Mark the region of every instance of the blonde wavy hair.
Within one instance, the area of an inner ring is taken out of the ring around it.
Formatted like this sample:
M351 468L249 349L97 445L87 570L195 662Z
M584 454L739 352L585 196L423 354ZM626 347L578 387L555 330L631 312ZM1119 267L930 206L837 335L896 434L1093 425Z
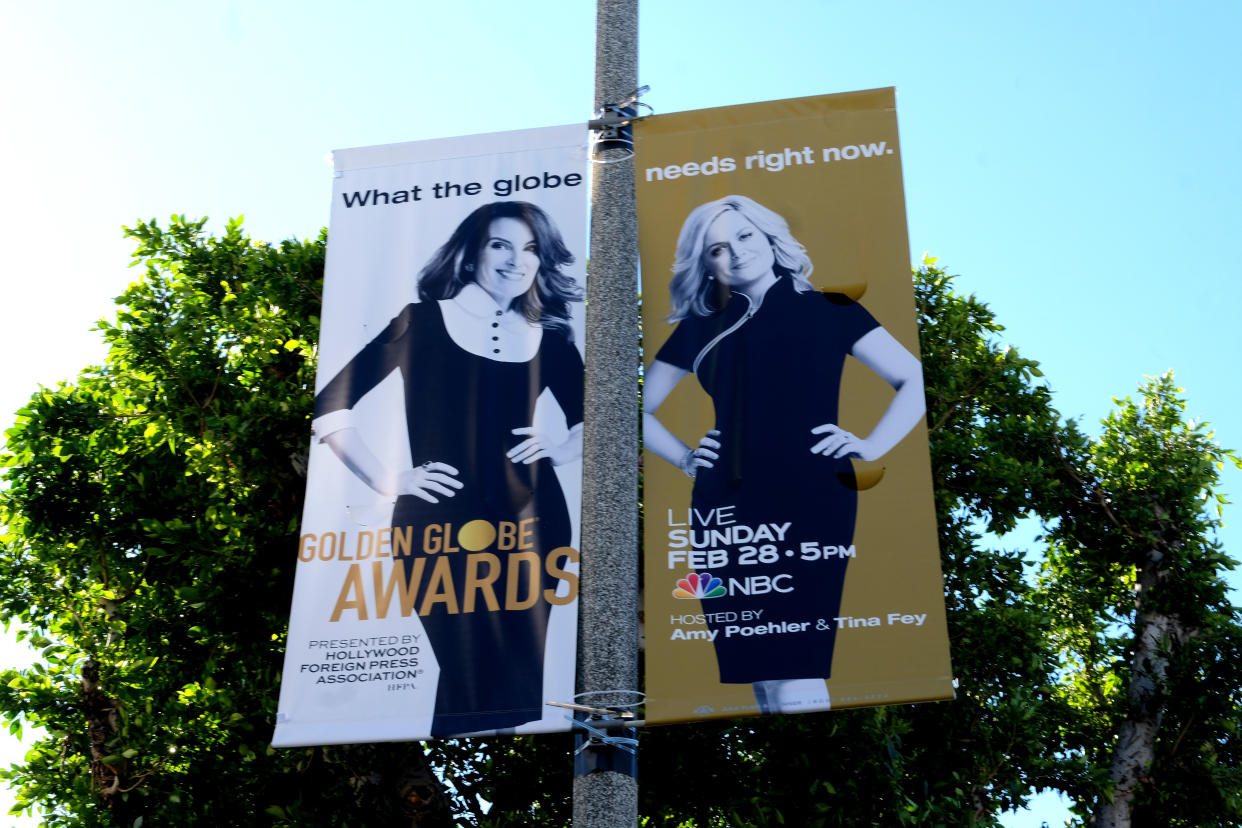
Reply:
M793 237L784 217L743 195L731 195L696 207L687 217L679 235L670 289L672 311L666 319L673 324L691 315L705 317L718 312L728 300L728 288L708 278L704 260L706 232L711 223L726 211L735 210L766 236L775 256L774 271L779 278L789 277L796 291L805 292L813 289L809 279L813 266L804 246Z

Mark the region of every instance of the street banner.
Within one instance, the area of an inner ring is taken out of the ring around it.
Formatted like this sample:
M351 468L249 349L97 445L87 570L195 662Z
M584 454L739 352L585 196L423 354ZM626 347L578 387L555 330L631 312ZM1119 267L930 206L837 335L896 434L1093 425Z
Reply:
M635 126L640 249L643 267L646 721L653 723L925 701L953 697L934 509L893 89L884 89L654 116Z
M573 700L575 670L581 463L586 192L586 130L580 125L337 151L325 275L314 416L292 606L274 745L293 746L569 729L564 712L544 702Z

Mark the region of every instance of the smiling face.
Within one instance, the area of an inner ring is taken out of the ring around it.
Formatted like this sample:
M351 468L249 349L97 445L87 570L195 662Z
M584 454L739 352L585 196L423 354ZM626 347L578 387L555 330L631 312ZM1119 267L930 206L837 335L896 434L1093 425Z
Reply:
M513 300L525 294L531 287L539 271L540 263L536 241L530 227L520 219L504 217L493 220L478 252L475 269L476 282L503 308L508 308Z
M775 256L770 242L764 233L737 211L730 209L722 213L708 225L704 238L703 266L707 274L731 289L752 295L757 290L760 295L777 279L774 270Z

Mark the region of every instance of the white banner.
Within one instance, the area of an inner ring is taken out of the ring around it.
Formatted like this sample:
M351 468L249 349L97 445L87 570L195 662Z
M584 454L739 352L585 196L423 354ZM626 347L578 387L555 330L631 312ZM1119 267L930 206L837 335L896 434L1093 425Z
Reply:
M586 227L586 130L580 125L338 151L326 266L314 428L275 746L419 739L495 731L524 733L569 729L562 710L544 705L549 700L571 701L574 691L581 466L583 307Z

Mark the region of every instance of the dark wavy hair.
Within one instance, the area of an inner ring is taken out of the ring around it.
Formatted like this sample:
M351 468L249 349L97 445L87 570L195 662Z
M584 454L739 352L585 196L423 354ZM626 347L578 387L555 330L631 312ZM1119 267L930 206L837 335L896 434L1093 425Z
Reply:
M418 293L421 301L434 301L454 298L466 285L477 281L474 271L479 251L487 237L492 221L509 217L523 221L532 232L541 266L529 291L513 300L513 305L529 323L557 330L572 338L570 324L570 303L584 301L582 286L561 270L575 260L550 217L538 206L522 201L499 201L482 205L470 213L458 226L448 240L425 265L418 278Z

